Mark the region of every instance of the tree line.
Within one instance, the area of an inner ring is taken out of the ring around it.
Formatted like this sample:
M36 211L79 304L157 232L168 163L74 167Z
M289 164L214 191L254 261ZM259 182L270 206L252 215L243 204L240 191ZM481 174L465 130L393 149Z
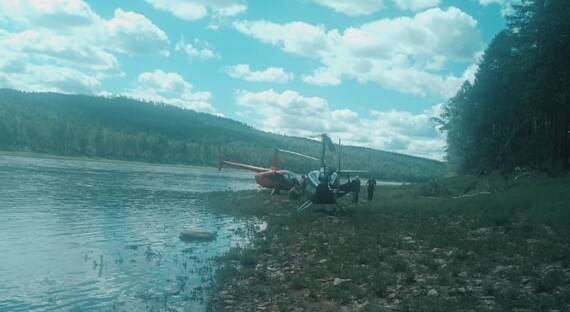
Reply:
M447 159L454 172L466 174L486 174L496 172L513 172L517 167L553 173L569 170L570 92L570 2L566 0L527 0L513 6L513 13L507 17L507 26L493 40L483 55L473 84L466 82L455 96L447 104L441 117L442 129L447 132Z
M3 88L0 92L0 150L43 153L67 156L76 156L161 163L215 166L222 151L225 159L266 167L270 166L274 148L283 148L316 156L320 155L320 143L308 139L284 136L261 131L238 121L166 105L138 101L121 97L111 98L51 93L27 93ZM415 182L422 181L444 174L446 165L441 162L415 157L365 148L342 146L342 168L369 170L378 179ZM295 156L282 155L279 160L283 168L302 173L316 168L319 164ZM329 153L329 163L337 164L336 155Z

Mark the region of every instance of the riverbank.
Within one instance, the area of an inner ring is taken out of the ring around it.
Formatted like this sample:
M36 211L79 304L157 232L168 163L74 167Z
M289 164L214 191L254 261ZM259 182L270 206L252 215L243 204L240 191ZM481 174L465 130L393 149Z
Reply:
M284 195L272 197L265 193L248 192L220 193L210 197L208 205L220 212L237 216L256 216L268 222L268 228L254 235L253 245L246 249L234 249L219 259L221 267L216 274L216 290L211 299L211 306L217 311L510 311L568 311L570 305L570 178L551 179L542 178L533 180L505 181L438 182L419 186L381 187L374 201L361 203L358 207L352 207L347 197L341 203L351 210L346 214L312 210L301 215L296 213L297 201L291 201Z

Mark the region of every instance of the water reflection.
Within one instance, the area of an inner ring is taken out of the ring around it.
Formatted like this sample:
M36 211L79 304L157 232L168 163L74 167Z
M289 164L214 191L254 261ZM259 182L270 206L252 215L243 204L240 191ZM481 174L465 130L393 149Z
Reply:
M256 188L250 174L237 171L225 171L223 176L214 169L173 166L159 166L125 163L42 159L0 156L0 269L0 310L27 311L33 310L74 309L135 310L147 309L178 308L195 311L203 309L202 301L207 283L213 272L212 257L226 250L231 246L244 243L245 237L233 234L243 232L243 228L254 229L254 220L236 220L211 214L201 203L196 193L216 190ZM184 244L177 238L181 230L196 228L217 233L217 241Z

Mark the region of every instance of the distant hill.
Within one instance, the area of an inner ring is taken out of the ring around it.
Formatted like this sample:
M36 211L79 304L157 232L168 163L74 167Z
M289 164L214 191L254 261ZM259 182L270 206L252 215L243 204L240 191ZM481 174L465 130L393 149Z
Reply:
M221 146L226 159L262 166L269 166L273 149L278 147L318 156L320 144L308 139L273 134L261 131L237 121L208 114L182 109L167 105L143 102L125 98L111 98L50 93L28 93L0 88L0 150L11 151L25 151L68 156L79 156L173 164L216 165ZM342 146L342 168L369 170L377 179L415 182L442 175L446 169L445 163L422 158L358 147ZM319 166L309 161L289 156L283 156L280 163L284 168L297 172L306 172ZM330 155L329 161L336 164L336 155Z

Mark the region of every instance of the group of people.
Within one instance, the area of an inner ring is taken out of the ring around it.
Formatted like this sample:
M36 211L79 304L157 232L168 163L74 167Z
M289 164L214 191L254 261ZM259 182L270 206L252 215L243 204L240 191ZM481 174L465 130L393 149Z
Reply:
M358 204L359 200L359 195L361 188L361 182L359 176L356 176L351 182L351 190L353 194L353 203L354 203ZM376 186L377 182L376 181L373 177L369 177L366 183L366 184L368 196L368 201L372 201L373 199Z

